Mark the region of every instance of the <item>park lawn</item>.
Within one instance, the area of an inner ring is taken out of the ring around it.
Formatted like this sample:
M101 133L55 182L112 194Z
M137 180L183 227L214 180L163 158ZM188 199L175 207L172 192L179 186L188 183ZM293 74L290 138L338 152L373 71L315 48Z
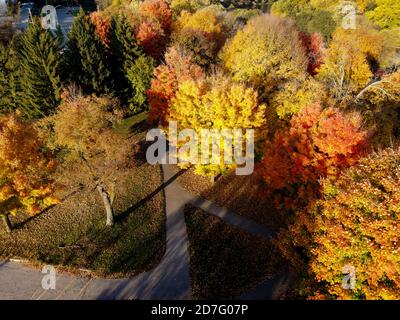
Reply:
M140 202L159 187L162 182L161 170L159 166L151 166L142 159L135 159L133 165L121 174L121 179L117 185L117 194L114 206L115 212L115 226L111 228L105 227L105 214L100 197L97 192L88 188L69 190L63 194L61 203L32 218L26 216L10 217L14 228L10 236L0 227L0 259L17 258L27 259L34 265L49 264L54 265L65 271L75 273L82 269L90 270L93 276L120 277L132 275L149 269L158 264L165 251L165 222L164 197L162 191L144 201ZM138 131L128 129L134 124L138 125L136 119L128 119L120 130L126 133L133 144L140 144L146 136L144 126Z
M271 201L262 195L262 191L254 173L248 176L239 176L232 174L221 176L212 184L209 178L194 174L193 167L179 176L178 181L183 187L191 193L213 202L220 206L226 207L238 214L246 218L250 219L267 227L277 230L283 224L282 216L278 214L272 205Z
M273 246L269 240L251 235L239 229L224 222L220 219L210 215L199 209L191 207L185 207L185 218L188 231L189 242L190 268L192 283L192 294L195 299L237 299L252 289L258 284L271 278L280 271L282 264L279 252Z

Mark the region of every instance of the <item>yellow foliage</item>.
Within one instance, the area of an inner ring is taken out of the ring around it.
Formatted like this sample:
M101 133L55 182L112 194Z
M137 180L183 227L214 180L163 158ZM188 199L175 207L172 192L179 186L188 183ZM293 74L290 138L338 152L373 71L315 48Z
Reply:
M181 32L182 30L186 28L198 30L211 34L219 34L223 31L222 29L222 25L219 20L218 15L219 12L213 7L208 7L193 13L193 14L187 11L183 11L180 16L175 23L174 27L174 31L177 33Z
M185 81L180 85L175 97L171 102L171 109L169 121L177 121L179 130L186 129L194 129L200 137L201 129L217 129L217 130L238 128L243 129L259 128L265 125L265 116L266 106L258 103L258 95L255 90L242 83L234 82L222 76L216 76L205 79ZM235 168L235 164L225 165L221 156L221 164L201 165L195 164L196 173L204 175L215 175L226 172L231 169ZM223 153L223 143L221 146L221 153Z
M281 119L285 119L298 112L305 107L311 104L324 101L327 97L322 84L311 77L309 77L303 82L294 80L294 81L289 82L280 90L273 94L270 98L269 103L271 107Z
M261 87L267 91L283 81L300 77L303 77L306 71L307 61L304 52L298 38L298 33L292 23L288 21L272 15L263 15L252 18L242 30L238 31L236 35L226 44L222 51L221 56L224 68L232 74L234 80L250 82L257 87Z
M365 28L347 29L338 28L335 33L328 49L327 48L324 64L320 67L319 77L327 86L327 87L337 99L344 100L350 97L359 91L371 81L373 75L369 63L370 59L378 60L382 52L383 46L383 41L382 37L376 30Z

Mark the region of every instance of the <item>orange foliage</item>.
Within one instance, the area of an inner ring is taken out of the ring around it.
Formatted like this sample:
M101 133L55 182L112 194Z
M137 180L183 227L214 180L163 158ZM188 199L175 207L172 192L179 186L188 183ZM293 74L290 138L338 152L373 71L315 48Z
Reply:
M337 109L330 107L323 110L319 104L315 104L303 109L293 117L288 128L278 131L272 141L266 144L264 157L258 171L266 185L267 195L273 197L277 208L293 209L318 196L320 189L318 181L321 177L336 178L341 170L354 164L365 153L369 136L368 132L362 129L362 119L358 113L344 114Z
M323 197L309 205L307 209L297 212L288 229L280 234L279 244L285 255L292 261L305 261L295 253L301 248L308 258L305 266L310 276L316 280L316 289L306 290L306 295L310 295L313 299L323 298L346 299L400 299L400 259L399 252L400 235L398 231L400 224L399 214L400 210L400 150L388 149L360 160L358 164L342 173L337 181L323 180L321 186ZM355 271L355 282L352 290L342 288L344 266L353 266Z
M144 0L139 7L139 12L142 22L138 27L136 36L139 45L142 46L144 51L149 55L158 60L164 52L168 40L171 32L172 20L172 12L168 3L164 0Z
M1 214L4 215L17 213L19 209L24 209L31 214L35 214L41 211L45 207L58 202L52 197L53 189L53 184L48 175L55 170L57 163L50 153L44 151L44 147L43 143L39 137L37 131L32 125L23 123L17 116L13 115L1 116L0 127L0 199ZM10 201L14 204L10 207Z
M146 20L157 21L164 32L168 35L171 31L172 21L172 11L170 8L168 3L164 0L146 0L142 2L139 8L140 15Z
M169 111L170 101L174 96L180 82L191 79L197 79L204 76L204 72L200 67L193 63L192 57L188 54L184 54L172 46L165 56L166 62L154 70L154 77L151 83L151 87L147 92L150 110L148 119L149 123L155 124L159 122L163 125L166 124Z
M95 26L96 31L103 44L108 48L110 43L109 34L110 27L111 25L111 21L110 17L106 17L105 15L100 12L92 12L90 16L92 22Z
M156 59L160 57L165 49L166 40L163 32L158 25L152 22L144 22L139 26L139 30L136 35L138 43L143 49L145 53Z

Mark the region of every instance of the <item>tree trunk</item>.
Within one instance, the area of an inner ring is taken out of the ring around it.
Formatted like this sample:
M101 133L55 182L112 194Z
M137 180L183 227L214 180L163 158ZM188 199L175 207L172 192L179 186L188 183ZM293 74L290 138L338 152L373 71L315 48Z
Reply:
M102 198L106 213L107 218L106 222L106 226L113 226L114 224L114 219L112 206L108 193L107 193L102 185L98 185L97 188L97 189L99 193Z
M210 182L214 184L221 176L221 174L217 174L217 175L210 176Z
M3 215L1 216L5 226L7 233L11 233L11 224L9 219L8 214Z

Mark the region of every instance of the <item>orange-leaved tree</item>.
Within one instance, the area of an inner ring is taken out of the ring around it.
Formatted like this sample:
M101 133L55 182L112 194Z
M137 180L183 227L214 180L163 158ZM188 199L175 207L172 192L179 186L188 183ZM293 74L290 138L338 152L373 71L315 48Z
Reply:
M137 27L136 37L139 45L141 46L146 53L155 59L159 59L164 52L171 32L172 22L172 12L167 1L163 0L144 0L139 6L138 10L140 23Z
M110 41L109 34L111 23L111 17L100 11L97 11L92 13L91 12L90 17L92 22L95 26L96 31L101 41L107 49L108 47L109 49Z
M358 164L342 173L338 180L333 182L328 179L322 181L322 197L308 206L307 210L297 212L284 236L287 240L278 242L292 245L291 253L302 250L306 255L307 261L303 260L310 276L316 282L314 287L315 291L307 290L306 295L314 299L400 299L400 171L400 149L386 149L361 159ZM346 275L354 277L344 282Z
M11 232L11 224L9 218L9 214L14 215L24 210L32 215L39 213L41 210L58 202L58 201L53 195L55 188L53 181L50 177L57 165L57 162L51 153L46 150L35 128L32 124L22 122L17 115L2 115L0 123L0 215L4 222L7 232Z
M276 206L281 209L295 209L319 195L320 191L318 180L322 177L336 178L341 170L355 164L360 157L365 154L368 145L369 133L363 129L361 116L357 113L344 113L334 107L322 108L320 104L314 104L304 108L292 118L288 127L277 132L271 141L266 142L264 157L258 168L258 172L261 176L267 195L273 198Z
M202 68L195 64L191 55L183 52L177 48L171 47L167 52L165 56L165 63L156 68L154 72L154 77L151 83L151 88L147 91L147 95L150 107L148 118L149 123L154 124L160 124L165 126L167 123L167 118L169 114L170 101L175 96L179 83L191 79L198 79L203 77L204 75Z

